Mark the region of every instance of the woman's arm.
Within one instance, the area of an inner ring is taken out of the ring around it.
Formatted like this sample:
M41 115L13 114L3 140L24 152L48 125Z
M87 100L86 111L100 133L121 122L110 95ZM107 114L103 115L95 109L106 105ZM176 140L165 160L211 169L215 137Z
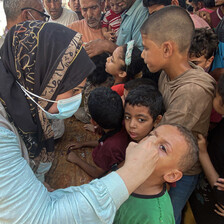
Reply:
M139 185L143 183L154 170L155 164L158 159L158 152L155 148L150 148L150 143L144 142L138 145L134 143L130 144L127 150L127 157L124 166L116 172L114 172L100 179L97 179L88 184L77 187L71 187L64 189L55 190L54 192L48 192L41 182L37 180L33 172L26 161L22 156L20 147L16 135L12 132L5 128L0 127L0 212L0 223L13 223L52 224L63 223L67 224L74 223L84 224L91 223L112 223L117 209Z

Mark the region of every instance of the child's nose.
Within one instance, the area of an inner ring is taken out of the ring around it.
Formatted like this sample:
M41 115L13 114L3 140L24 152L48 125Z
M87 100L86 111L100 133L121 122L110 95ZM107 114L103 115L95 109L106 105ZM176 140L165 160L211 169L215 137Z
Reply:
M136 128L136 123L133 118L132 120L131 118L130 122L129 126L131 127L129 128Z

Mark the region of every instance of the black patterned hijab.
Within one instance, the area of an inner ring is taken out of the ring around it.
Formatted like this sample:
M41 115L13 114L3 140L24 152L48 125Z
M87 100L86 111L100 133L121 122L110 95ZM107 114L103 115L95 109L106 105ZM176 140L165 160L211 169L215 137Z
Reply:
M15 25L8 33L0 53L1 57L0 64L0 99L7 112L10 121L14 123L28 150L30 159L38 156L43 148L48 152L53 152L54 148L53 139L53 133L51 125L44 112L37 107L24 93L16 82L17 81L28 90L44 98L55 100L57 95L72 89L80 84L94 69L94 65L87 55L85 51L82 47L81 35L71 30L64 26L54 23L44 23L40 21L28 21ZM46 101L35 99L41 106L47 110L50 108L51 104Z

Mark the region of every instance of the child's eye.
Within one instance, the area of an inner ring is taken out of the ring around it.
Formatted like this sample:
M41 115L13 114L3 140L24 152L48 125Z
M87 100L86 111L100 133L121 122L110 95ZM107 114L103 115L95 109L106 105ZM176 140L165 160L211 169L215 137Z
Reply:
M164 145L160 145L159 148L166 153L167 151L166 152L166 147Z
M145 122L145 119L139 118L138 121L142 123Z
M129 120L131 118L128 116L124 116L125 121L126 120Z

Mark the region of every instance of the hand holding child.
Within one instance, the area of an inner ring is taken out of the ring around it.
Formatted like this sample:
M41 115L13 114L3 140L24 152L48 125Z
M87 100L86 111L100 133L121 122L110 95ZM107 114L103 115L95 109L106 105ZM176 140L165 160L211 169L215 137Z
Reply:
M116 38L115 33L112 31L107 31L109 32L105 32L104 35L104 36L106 39L111 41L114 42Z

